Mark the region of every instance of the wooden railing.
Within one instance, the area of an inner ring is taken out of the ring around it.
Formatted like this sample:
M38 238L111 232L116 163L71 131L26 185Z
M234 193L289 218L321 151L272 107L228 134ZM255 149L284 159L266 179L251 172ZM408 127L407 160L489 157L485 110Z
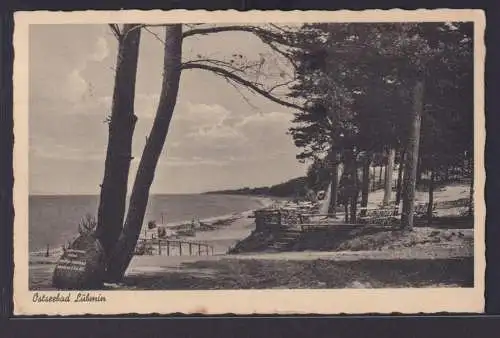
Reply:
M302 231L309 231L313 229L319 229L345 227L348 224L328 221L335 215L326 213L322 214L318 213L304 212L297 210L276 209L268 210L257 210L254 215L257 229L275 230L279 230L285 227L296 228ZM378 226L387 226L393 224L400 216L399 205L391 205L386 207L372 208L365 207L358 208L357 224L350 224L351 227L362 226L368 224ZM415 204L414 216L421 216L427 214L428 203ZM437 203L433 203L433 214L435 214Z
M191 241L172 239L167 239L157 238L155 239L139 239L135 253L137 255L154 255L153 251L158 255L165 255L170 256L174 250L178 253L177 257L189 253L189 256L196 255L200 256L205 255L214 255L214 247L206 243ZM187 247L188 251L183 251Z

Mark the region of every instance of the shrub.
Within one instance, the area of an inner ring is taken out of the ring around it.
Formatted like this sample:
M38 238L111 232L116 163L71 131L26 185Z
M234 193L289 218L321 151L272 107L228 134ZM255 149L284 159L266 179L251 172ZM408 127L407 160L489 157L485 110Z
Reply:
M97 226L97 221L93 215L87 213L81 220L78 226L78 230L80 235L84 236L85 235L90 235L94 234L95 231Z
M157 227L156 221L152 220L153 221L149 221L148 224L148 229L153 229Z

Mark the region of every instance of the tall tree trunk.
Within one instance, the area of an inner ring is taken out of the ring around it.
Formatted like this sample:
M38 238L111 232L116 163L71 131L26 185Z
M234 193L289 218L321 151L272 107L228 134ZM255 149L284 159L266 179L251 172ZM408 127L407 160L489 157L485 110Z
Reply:
M125 24L122 35L119 39L119 49L117 59L115 82L109 127L108 143L105 164L104 176L101 189L97 220L96 236L101 242L106 253L109 254L119 237L122 228L126 205L127 186L131 159L132 139L137 118L134 113L135 88L141 29L132 29L137 26L133 24Z
M383 201L383 205L386 206L389 204L391 196L392 191L393 175L393 170L395 155L395 151L392 147L388 151L388 160L385 173L385 187Z
M371 190L373 193L376 189L377 181L376 168L377 170L376 166L373 166L372 169Z
M421 161L420 156L417 163L416 186L420 186L422 179L422 175L423 173L421 167Z
M359 192L359 182L358 178L357 163L355 159L353 162L353 168L352 172L353 180L353 192L351 196L350 207L350 221L352 224L356 223L357 204L358 200Z
M396 205L399 205L401 201L401 196L402 182L404 165L405 159L405 155L406 151L404 147L403 146L401 152L400 157L400 161L398 169L397 187L396 190Z
M331 165L331 184L330 199L330 203L328 213L334 215L335 217L336 213L336 210L338 198L338 169L338 164L335 160Z
M417 166L419 154L420 133L422 112L423 108L423 99L424 85L423 80L417 80L413 90L413 106L414 104L411 120L411 126L407 146L407 155L405 167L402 194L403 205L401 219L401 225L405 228L413 228L413 221L414 211L417 170Z
M379 171L378 186L380 187L382 183L383 169L383 165L380 165L379 167Z
M177 24L165 26L164 69L160 99L152 129L146 142L136 176L130 199L129 208L124 227L117 244L114 249L108 268L108 280L118 281L122 278L130 262L141 230L148 200L150 187L153 181L156 167L166 138L176 102L181 72L182 38L182 24Z
M471 160L469 161L471 169L470 167L470 169L471 177L469 199L469 205L468 214L469 216L473 216L474 204L474 170L473 161Z
M363 174L362 186L361 208L367 208L369 193L370 183L370 168L371 160L369 156L368 155L365 159L364 157L363 165L363 169L362 176ZM366 210L364 209L361 212L361 216L365 216L366 214Z
M430 226L432 222L433 214L433 205L434 201L433 200L434 187L435 173L433 169L431 172L429 183L428 202L427 214L428 226Z

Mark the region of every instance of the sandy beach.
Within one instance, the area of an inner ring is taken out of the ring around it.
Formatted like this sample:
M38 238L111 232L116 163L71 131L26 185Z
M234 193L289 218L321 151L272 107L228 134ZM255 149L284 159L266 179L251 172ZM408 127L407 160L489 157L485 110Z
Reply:
M178 268L184 263L194 262L201 259L213 260L217 260L229 250L233 245L247 237L255 229L255 223L253 218L249 218L255 210L253 209L240 213L235 213L212 217L199 220L202 223L207 224L222 223L223 225L212 230L196 231L194 236L175 236L186 241L201 242L211 245L214 249L214 256L149 256L134 256L127 271L126 275L133 275L150 272L156 272L163 271L166 267L171 268ZM58 259L62 254L62 248L50 250L48 257L45 250L30 253L29 271L30 289L41 289L48 290L52 289L51 283L53 270ZM265 197L258 197L263 209L277 202L273 199ZM157 233L157 229L147 229L147 225L144 225L140 235L148 237ZM167 228L174 228L184 224L189 224L191 221L187 221L174 222L158 226L164 226Z
M315 241L316 247L312 250L306 248L283 252L255 251L227 254L230 249L253 234L255 223L252 217L254 209L240 213L236 213L200 220L204 225L219 224L202 229L197 227L193 236L173 236L179 239L207 244L214 247L213 255L198 256L182 255L136 255L132 260L121 285L106 285L106 288L144 289L235 288L292 287L353 287L352 285L368 285L374 287L389 287L397 284L388 280L379 280L379 270L393 270L399 284L404 277L403 271L411 271L412 278L401 285L426 286L468 286L473 279L473 244L474 232L472 228L454 229L450 227L442 229L423 227L415 227L412 232L395 234L390 231L370 232L355 232L352 236L340 239L340 246L328 247L333 243L326 238L327 246ZM49 258L40 253L32 255L30 261L30 288L35 289L50 289L51 277L58 255L55 251ZM468 191L464 185L454 185L436 191L436 203L466 198ZM261 198L262 208L275 204L284 205L289 201L274 201L269 198ZM376 206L382 197L381 190L370 194L370 206ZM182 229L183 225L189 226L190 222L177 222L165 226L170 229ZM457 208L443 208L439 210L439 215L457 214ZM332 282L317 282L323 279L316 274L332 275ZM419 200L425 201L424 193L418 193ZM314 267L322 265L325 270L320 272ZM150 229L149 233L156 233L157 229ZM345 269L345 277L338 274ZM292 271L290 276L286 273L286 269ZM286 282L291 275L295 277ZM147 229L144 236L149 236Z

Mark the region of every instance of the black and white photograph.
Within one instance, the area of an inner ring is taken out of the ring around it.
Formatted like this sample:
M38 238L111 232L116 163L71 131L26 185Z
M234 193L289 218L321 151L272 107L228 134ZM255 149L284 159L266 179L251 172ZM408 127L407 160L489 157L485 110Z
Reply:
M245 312L243 302L251 302L250 312L260 311L259 302L276 302L262 309L279 312L281 305L289 312L348 312L403 311L408 304L418 313L420 303L447 311L482 311L484 280L484 113L483 109L484 18L479 11L427 11L397 11L390 15L374 11L345 15L325 12L307 15L274 12L275 21L270 14L216 12L190 16L189 12L147 16L147 12L63 13L26 13L17 17L15 75L15 294L21 295L15 311L35 313L221 312ZM240 291L243 301L229 300ZM366 300L365 311L356 307Z

